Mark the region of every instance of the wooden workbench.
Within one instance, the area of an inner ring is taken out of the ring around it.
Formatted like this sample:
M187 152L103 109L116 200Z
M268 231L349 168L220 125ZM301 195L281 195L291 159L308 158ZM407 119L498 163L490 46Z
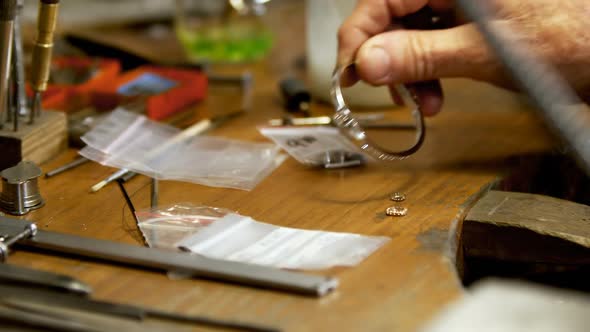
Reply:
M155 307L178 312L244 320L282 328L287 331L415 331L447 303L461 295L462 289L454 263L454 252L448 241L452 226L462 211L462 205L482 188L509 169L506 159L512 156L544 151L552 147L552 141L537 118L518 97L489 86L465 80L446 81L447 97L444 112L428 121L428 132L424 147L412 158L386 165L372 164L361 168L331 171L306 168L290 159L250 192L205 187L193 184L174 182L161 182L160 205L187 202L231 209L260 221L291 227L386 236L393 238L389 243L357 267L316 272L337 276L342 284L335 293L319 299L201 280L171 280L159 273L19 251L9 258L11 263L76 276L94 287L96 298ZM88 193L90 187L111 173L112 169L90 163L55 178L41 180L40 186L47 203L45 207L26 216L44 229L121 242L142 245L133 220L117 187L112 185L95 194ZM284 1L272 4L271 13L276 16L279 49L266 62L250 66L255 75L254 106L250 113L230 121L212 134L253 141L265 141L254 127L269 119L281 116L281 108L275 84L303 51L303 8L299 1ZM149 179L138 177L126 185L138 209L149 206ZM408 216L401 218L386 217L384 211L393 204L387 198L395 191L407 193ZM73 159L75 152L70 150L43 166L44 170L52 169ZM313 105L315 113L331 112L329 106Z

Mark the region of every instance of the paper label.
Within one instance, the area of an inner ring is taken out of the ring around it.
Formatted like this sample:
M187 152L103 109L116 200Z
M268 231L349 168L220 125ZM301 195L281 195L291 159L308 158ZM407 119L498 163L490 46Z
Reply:
M309 127L266 127L258 129L262 134L273 141L298 161L304 164L316 166L323 166L326 161L326 154L333 152L361 155L359 149L340 133L337 128L322 126L311 126Z

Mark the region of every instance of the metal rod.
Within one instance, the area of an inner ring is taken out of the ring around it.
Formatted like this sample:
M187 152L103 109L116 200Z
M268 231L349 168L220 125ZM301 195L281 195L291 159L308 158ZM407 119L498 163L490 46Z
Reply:
M547 64L529 47L517 41L518 32L506 26L495 25L493 13L486 1L458 0L457 3L467 16L475 22L490 46L515 79L536 105L547 122L568 145L582 168L590 175L590 111L587 105L580 100L573 90L554 68Z
M132 179L136 176L138 175L138 173L131 171L129 171L124 175L120 177L120 180L124 183L126 183Z
M313 275L242 263L212 259L186 253L155 249L53 232L43 230L39 230L33 238L18 243L26 247L37 248L64 254L71 254L84 257L119 263L156 270L185 272L197 277L210 279L263 288L272 289L311 296L324 296L338 287L338 280L334 277ZM23 227L31 224L22 220L0 217L0 234L14 235L22 231Z
M124 304L93 300L86 297L74 296L67 294L51 292L45 290L29 289L18 286L14 286L0 285L0 293L6 299L10 299L15 298L21 301L64 308L69 308L82 311L91 312L138 321L142 321L148 318L154 318L183 324L194 324L222 328L234 329L246 331L267 332L277 332L281 330L275 328L239 321L192 315L185 315L161 311L149 308L128 305Z
M0 280L2 284L15 284L22 285L29 288L32 287L46 289L57 290L61 292L67 292L73 294L85 296L89 295L92 291L91 287L81 281L65 275L57 274L18 266L9 264L0 264Z
M83 332L100 331L89 325L76 322L61 318L49 317L45 315L34 313L13 308L0 307L0 320L6 322L12 322L17 323L22 326L41 328L45 330L61 331L74 332Z
M13 130L14 132L18 132L19 126L19 114L18 99L17 92L16 73L15 62L13 59L13 70L12 72L13 74L11 79L14 87L13 91L11 91L11 105L10 103L11 109L8 110L13 112L12 119L13 117Z
M8 106L7 100L9 89L8 90L10 76L13 39L14 25L14 20L16 13L16 0L2 0L0 3L0 129L3 129Z
M151 182L151 188L150 186L151 192L151 196L150 205L152 209L156 209L158 207L159 193L159 183L158 179L152 177Z
M24 54L22 42L22 37L20 15L22 15L22 11L24 4L24 0L17 0L17 12L14 21L13 54L13 77L15 85L15 99L14 130L18 132L20 116L25 116L27 113L27 98L25 88L24 58Z
M45 175L46 178L49 178L67 171L75 168L79 166L88 162L88 158L80 157L75 159L75 160L57 168L47 172Z
M34 124L36 115L36 113L40 112L41 104L41 93L39 93L35 92L33 98L31 110L29 114L29 122L27 122L31 125Z

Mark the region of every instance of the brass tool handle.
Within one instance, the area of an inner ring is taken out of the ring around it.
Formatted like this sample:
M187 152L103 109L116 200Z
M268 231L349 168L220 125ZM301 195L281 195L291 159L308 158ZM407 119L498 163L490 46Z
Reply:
M32 76L31 83L34 91L45 91L49 79L53 45L53 37L56 26L58 13L59 0L41 0L39 8L37 28L37 34L34 45L32 63Z

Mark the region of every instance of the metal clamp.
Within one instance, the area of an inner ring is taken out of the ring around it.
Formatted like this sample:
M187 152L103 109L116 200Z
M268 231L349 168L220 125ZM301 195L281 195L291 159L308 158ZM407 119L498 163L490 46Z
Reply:
M10 247L20 241L26 239L34 237L37 233L37 228L36 224L32 223L31 224L27 224L22 232L0 242L0 262L5 262L10 252Z
M346 136L357 146L369 155L379 160L386 161L402 160L408 157L417 151L421 146L424 140L425 134L425 126L423 116L419 108L415 94L410 94L408 90L402 85L395 88L406 104L415 106L412 111L416 124L416 138L414 144L406 150L394 152L379 147L372 141L368 138L365 130L361 125L358 119L354 117L350 109L345 102L341 86L341 78L343 73L348 69L353 69L354 65L335 69L332 79L331 95L333 104L335 108L335 113L333 116L333 122L341 131Z

